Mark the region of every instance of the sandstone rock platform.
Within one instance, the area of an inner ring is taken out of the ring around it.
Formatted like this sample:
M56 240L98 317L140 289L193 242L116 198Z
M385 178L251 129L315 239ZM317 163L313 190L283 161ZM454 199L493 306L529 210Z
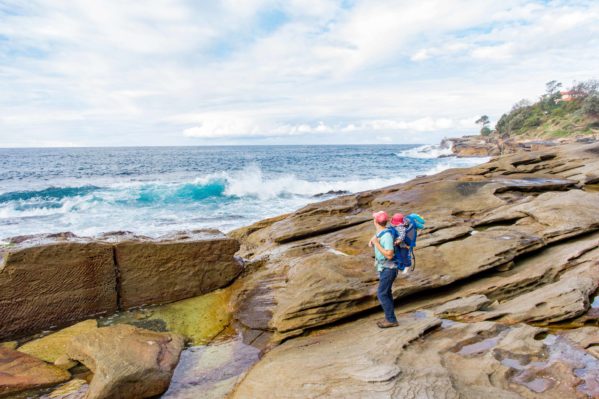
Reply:
M242 270L242 264L233 256L240 246L236 241L215 230L199 230L151 239L127 234L108 234L96 239L77 237L71 234L54 234L11 238L8 246L0 247L0 340L19 337L46 329L65 326L84 319L143 305L167 303L203 294L228 285Z

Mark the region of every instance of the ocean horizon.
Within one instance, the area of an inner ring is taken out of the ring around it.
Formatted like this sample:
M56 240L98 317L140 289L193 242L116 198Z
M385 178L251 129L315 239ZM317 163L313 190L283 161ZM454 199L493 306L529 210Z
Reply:
M340 195L369 190L407 181L419 175L430 175L449 168L470 166L484 162L486 158L458 158L451 156L451 150L434 145L301 145L110 147L18 148L0 149L0 239L21 235L64 232L68 231L85 237L113 231L125 231L155 237L176 231L205 228L216 228L226 232L266 218L296 210L308 204Z

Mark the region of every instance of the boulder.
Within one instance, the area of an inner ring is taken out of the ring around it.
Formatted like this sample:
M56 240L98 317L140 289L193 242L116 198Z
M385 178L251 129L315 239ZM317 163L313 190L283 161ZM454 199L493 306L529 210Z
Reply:
M41 338L30 341L19 347L19 351L36 357L50 363L54 363L67 355L66 349L69 342L78 335L86 332L95 330L97 326L96 320L86 320ZM75 363L66 363L62 364L67 368L73 367Z
M48 364L34 357L8 348L0 347L0 397L25 390L52 386L70 379L70 374L66 371L57 367Z
M86 399L114 398L144 398L159 395L167 389L184 344L184 338L178 335L169 333L159 333L134 327L129 325L116 325L97 329L77 336L69 344L67 350L69 356L87 366L94 374L87 393Z
M223 235L219 231L210 230L162 237L155 240L126 237L115 243L115 258L119 273L119 302L122 310L147 304L155 304L171 302L200 295L227 286L242 270L242 264L233 257L239 248L238 242Z
M92 316L117 311L117 295L112 246L102 243L70 236L60 236L46 235L24 238L0 249L0 339L33 333L54 326L63 326Z

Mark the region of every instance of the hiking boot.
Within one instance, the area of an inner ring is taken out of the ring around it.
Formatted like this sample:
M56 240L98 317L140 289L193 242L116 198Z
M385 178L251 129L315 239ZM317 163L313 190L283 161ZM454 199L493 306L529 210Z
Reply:
M386 320L382 320L377 322L377 326L380 328L387 328L394 327L398 326L398 322L390 322Z

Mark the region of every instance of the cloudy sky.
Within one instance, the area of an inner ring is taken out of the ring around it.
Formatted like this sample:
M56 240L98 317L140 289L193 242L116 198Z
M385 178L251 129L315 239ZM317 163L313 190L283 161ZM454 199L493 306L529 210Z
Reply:
M599 78L599 1L451 0L369 0L365 1L291 0L212 0L76 1L56 0L24 1L0 0L0 147L31 146L201 145L222 144L384 143L434 143L444 136L475 132L474 120L484 112L494 121L521 98L534 99L544 91L544 83L555 78L567 85L576 80Z

